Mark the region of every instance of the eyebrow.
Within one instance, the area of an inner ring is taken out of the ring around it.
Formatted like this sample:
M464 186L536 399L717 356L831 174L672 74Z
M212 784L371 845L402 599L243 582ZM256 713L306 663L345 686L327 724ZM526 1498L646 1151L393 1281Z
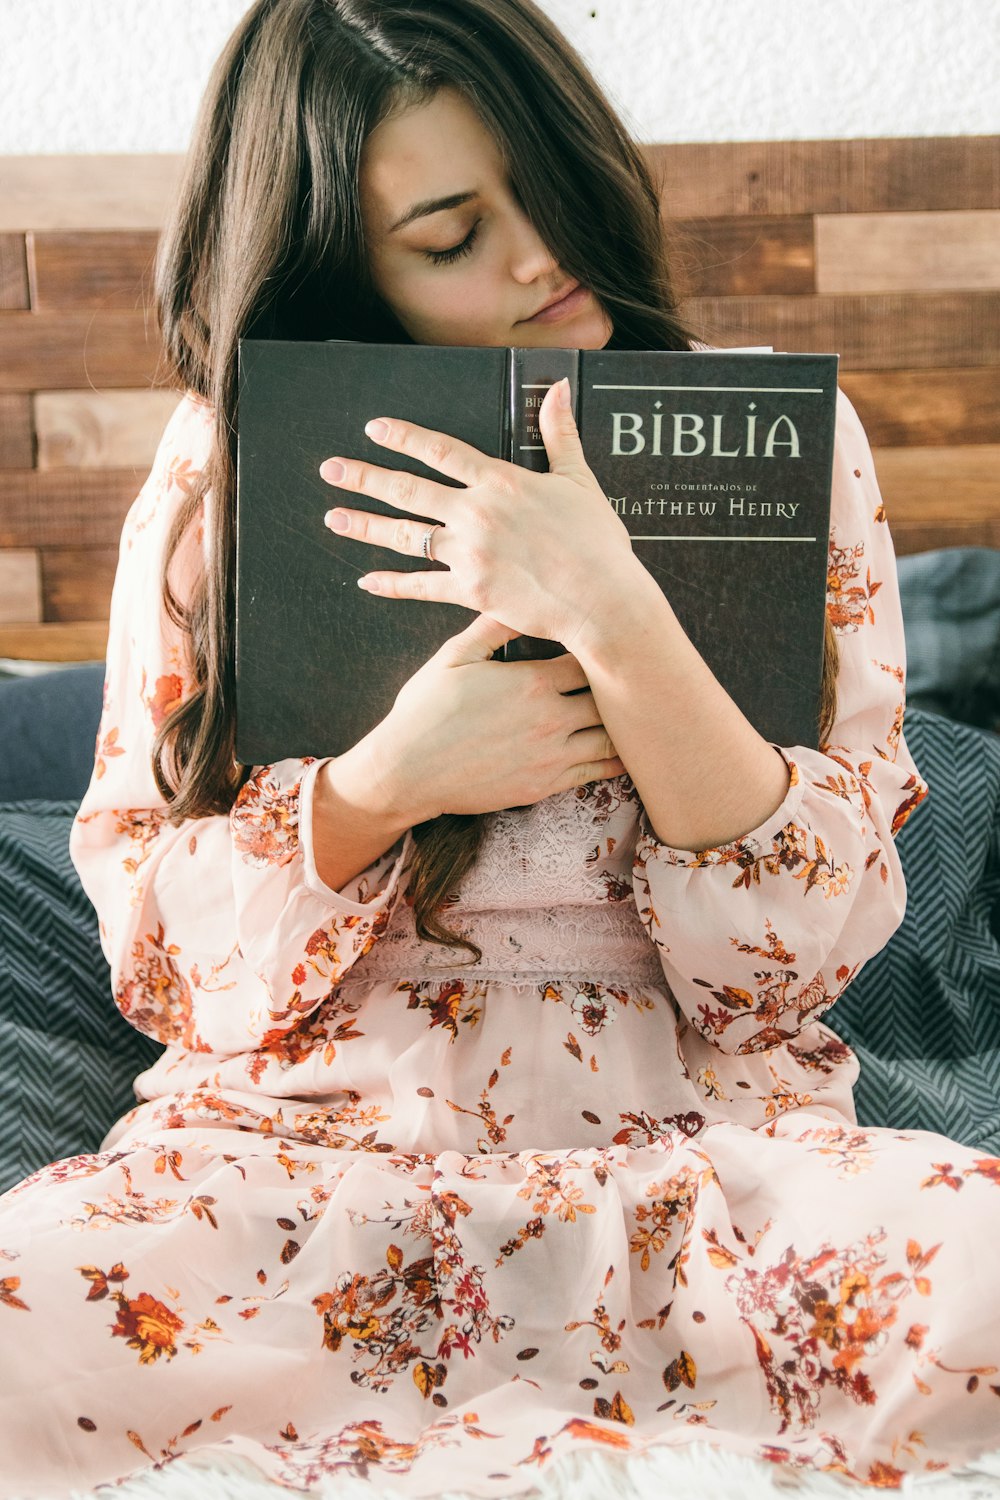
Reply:
M419 218L461 205L475 198L477 194L471 190L441 198L424 200L414 205L397 221L393 224L387 232L392 233Z

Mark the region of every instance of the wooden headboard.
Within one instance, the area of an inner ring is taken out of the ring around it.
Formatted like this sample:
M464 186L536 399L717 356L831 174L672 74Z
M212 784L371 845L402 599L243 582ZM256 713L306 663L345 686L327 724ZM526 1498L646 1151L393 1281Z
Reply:
M1000 546L1000 136L837 141L662 145L645 148L661 190L689 325L718 344L769 343L779 350L840 352L843 384L868 429L896 548L901 553L958 545ZM164 388L151 294L151 268L159 229L182 164L179 156L0 156L0 657L77 660L103 657L118 541L124 515L144 480L177 392Z

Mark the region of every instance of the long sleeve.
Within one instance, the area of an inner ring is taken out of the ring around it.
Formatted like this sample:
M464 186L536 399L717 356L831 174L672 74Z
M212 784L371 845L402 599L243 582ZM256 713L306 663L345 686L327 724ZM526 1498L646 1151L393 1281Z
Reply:
M384 929L400 893L399 879L412 845L409 833L341 891L330 890L318 877L310 841L312 788L323 759L290 759L255 769L228 813L170 823L153 775L151 752L157 726L186 692L191 676L187 637L171 622L161 600L160 573L169 523L196 480L209 452L214 418L211 408L186 395L166 426L150 475L125 519L112 599L103 707L92 777L74 823L70 843L71 857L98 916L116 1004L130 1024L167 1045L231 1056L265 1044L313 1011ZM195 517L172 563L171 582L179 598L187 598L205 549L203 518Z
M829 1009L867 960L882 949L904 917L906 885L893 837L927 793L902 737L905 696L905 646L894 553L867 439L851 402L839 393L832 492L827 611L840 645L836 720L828 742L819 748L778 746L791 772L784 802L764 824L729 844L695 853L668 847L657 840L643 812L633 869L633 887L641 919L658 948L675 1001L697 1032L725 1053L748 1054L779 1046Z

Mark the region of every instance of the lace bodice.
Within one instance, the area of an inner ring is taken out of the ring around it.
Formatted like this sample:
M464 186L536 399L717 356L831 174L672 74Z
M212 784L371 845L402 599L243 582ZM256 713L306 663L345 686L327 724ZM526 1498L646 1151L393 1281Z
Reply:
M469 935L482 950L482 959L472 964L467 949L425 942L417 937L411 905L400 901L385 932L371 951L356 963L344 985L369 985L374 979L460 974L476 978L535 984L551 977L643 987L665 982L659 957L639 919L632 892L631 869L639 807L630 780L624 776L589 787L557 794L531 806L502 810L490 816L478 858L457 889L455 901L443 915L446 926Z

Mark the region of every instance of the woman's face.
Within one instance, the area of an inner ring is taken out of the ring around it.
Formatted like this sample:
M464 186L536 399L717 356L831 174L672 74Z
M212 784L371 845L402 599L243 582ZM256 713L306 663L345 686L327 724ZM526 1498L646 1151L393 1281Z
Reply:
M602 348L612 335L612 325L595 296L561 268L526 216L510 185L496 142L460 92L444 87L427 103L407 108L381 122L366 140L361 161L361 205L373 283L410 337L420 344Z

